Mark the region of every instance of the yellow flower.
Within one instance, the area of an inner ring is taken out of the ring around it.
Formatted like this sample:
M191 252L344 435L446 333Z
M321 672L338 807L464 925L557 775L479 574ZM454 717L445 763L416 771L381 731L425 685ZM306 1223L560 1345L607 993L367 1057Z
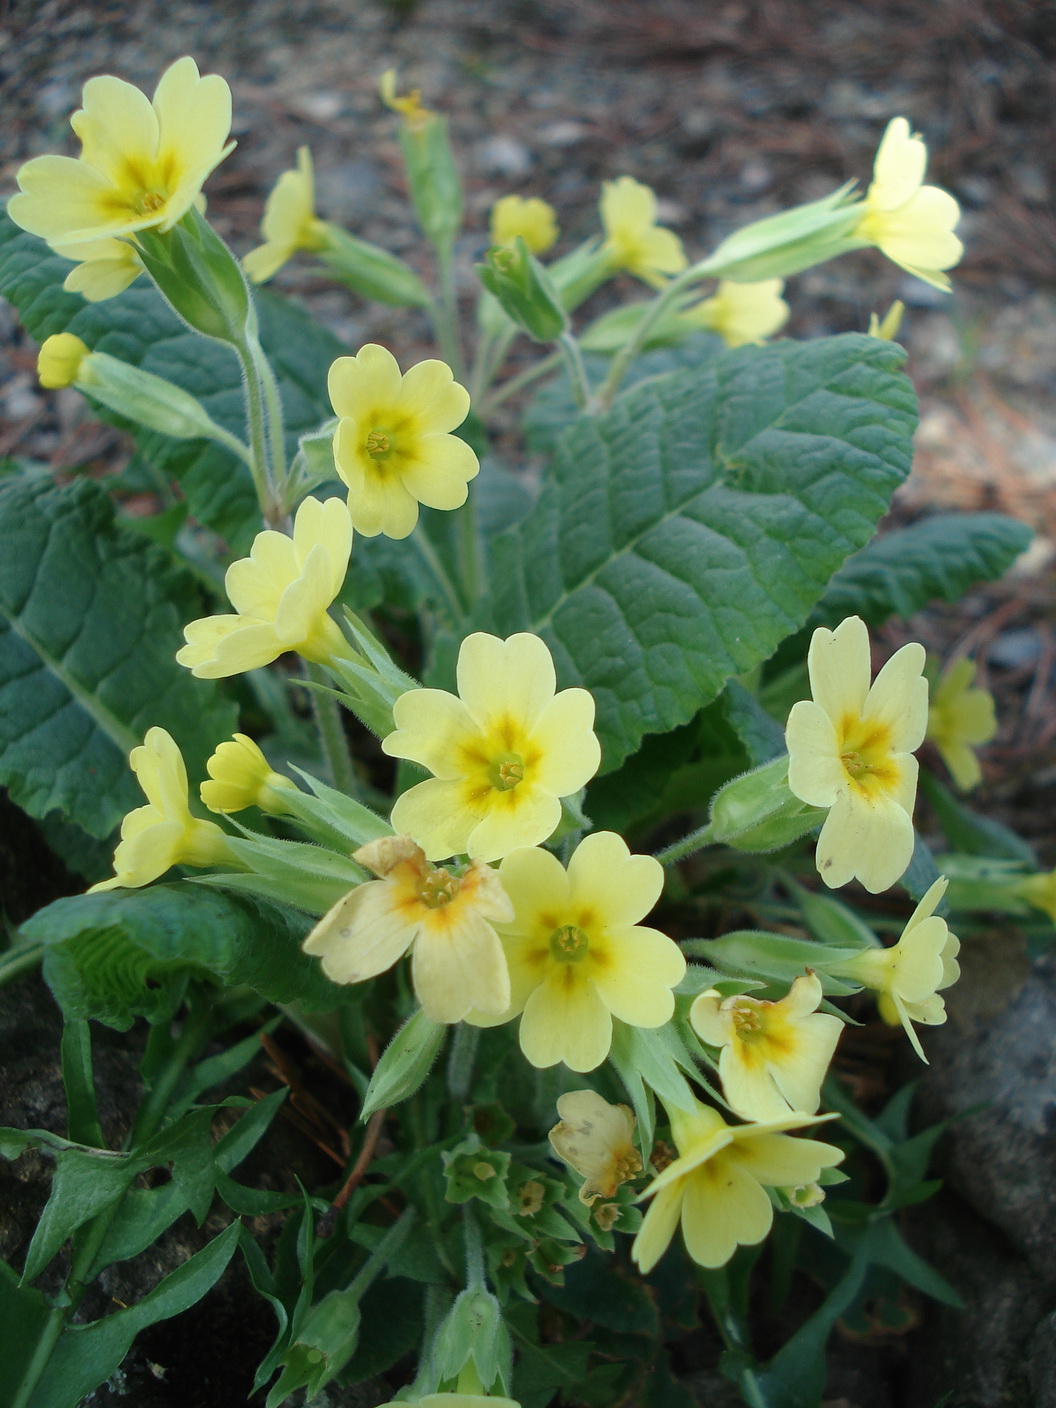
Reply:
M519 234L532 254L539 255L545 253L555 244L558 234L555 211L546 201L536 197L526 199L513 194L500 198L492 208L490 218L491 243L511 247Z
M990 742L997 730L994 698L987 690L972 687L976 669L975 662L961 657L947 666L936 687L930 703L926 736L934 742L957 787L964 791L974 788L982 779L982 770L971 746Z
M83 243L70 244L60 243L53 245L55 252L65 258L75 261L75 266L66 277L63 286L66 291L80 293L89 301L96 302L115 297L129 287L144 270L133 244L123 239L107 238Z
M503 1022L521 1013L519 1041L528 1062L543 1069L561 1062L582 1073L603 1063L611 1046L613 1017L636 1027L657 1028L669 1020L675 1008L672 990L685 974L685 961L677 945L663 933L638 923L654 907L663 887L663 868L651 856L631 855L624 841L613 832L588 834L570 859L567 872L552 853L536 848L522 848L507 855L498 872L515 909L513 921L498 926L511 972L511 1004L498 1020ZM495 1024L474 1012L466 1020L483 1025Z
M426 125L435 115L432 111L424 107L420 101L420 89L411 90L405 97L398 97L396 93L396 68L391 68L383 73L379 80L379 93L384 104L392 110L400 112L409 128L417 128Z
M897 944L889 948L869 948L849 959L836 963L826 963L827 971L859 983L877 992L880 1015L890 1025L902 1025L920 1059L927 1061L912 1023L941 1026L946 1020L945 1004L937 992L956 983L960 973L957 957L960 947L959 939L949 931L946 921L933 913L950 883L941 876L929 889L916 907Z
M112 76L92 77L83 88L82 107L70 121L83 146L79 159L50 155L34 158L22 166L17 177L22 192L11 199L7 211L15 223L59 248L156 227L162 233L172 228L190 208L207 176L235 145L227 142L231 121L231 96L227 83L216 74L202 78L193 59L185 56L172 64L160 78L152 103L136 87Z
M128 761L149 803L127 814L121 825L121 839L114 853L115 877L91 886L89 893L121 887L137 888L156 880L174 865L183 864L204 867L232 860L224 833L215 823L193 817L188 806L188 782L184 761L177 745L164 728L152 727L145 736L144 743L132 750Z
M958 202L941 188L923 185L928 153L921 135L912 133L907 119L900 117L890 121L876 155L873 179L865 198L863 215L853 235L878 247L888 258L915 276L936 287L948 291L951 283L942 271L956 265L963 255L963 245L953 231L960 217Z
M776 278L752 283L739 283L728 280L721 280L714 295L688 310L685 316L701 327L719 334L730 347L761 342L778 331L788 319L791 311L782 296L784 279Z
M261 230L265 243L249 252L242 261L246 272L255 283L263 283L269 279L299 250L317 251L326 244L326 226L314 213L314 179L311 155L307 146L298 149L296 169L283 172L267 199Z
M766 1187L796 1187L816 1182L821 1170L836 1164L845 1156L840 1148L812 1140L791 1138L784 1131L823 1122L828 1116L793 1115L763 1123L729 1126L715 1109L697 1102L695 1112L671 1110L671 1127L679 1154L640 1195L654 1198L630 1252L644 1274L649 1272L663 1255L681 1219L683 1238L690 1257L703 1267L714 1268L727 1263L738 1245L761 1242L772 1226L773 1208Z
M58 389L71 386L76 379L83 359L89 354L89 349L81 339L73 334L66 332L47 337L39 350L37 362L37 374L40 385L48 389Z
M790 757L788 779L792 793L807 804L830 809L818 841L815 862L827 886L839 887L855 876L873 894L894 885L909 864L914 846L913 816L918 764L912 755L923 739L927 721L928 687L922 673L926 652L917 642L905 645L889 659L870 688L870 655L867 628L859 617L849 617L834 632L820 626L813 634L807 658L813 701L798 701L791 710L785 732Z
M515 848L534 845L550 837L561 819L561 798L575 794L597 772L601 749L593 731L594 699L585 689L573 688L557 692L554 664L544 641L533 635L521 632L503 640L485 633L473 633L462 642L457 663L458 697L437 689L412 690L398 698L392 712L397 729L382 741L383 752L416 762L435 775L399 796L392 812L393 829L412 835L431 860L464 853L482 860L497 860Z
M679 273L686 267L687 261L678 235L656 224L657 201L654 191L629 176L623 176L612 182L603 183L600 212L606 238L602 248L608 255L614 268L628 271L655 287L662 286L665 276Z
M775 1003L742 994L725 999L714 989L699 994L690 1011L690 1023L705 1043L722 1048L719 1059L719 1072L726 1099L734 1111L745 1118L757 1120L782 1119L791 1112L815 1113L820 1103L820 1088L844 1025L836 1016L816 1012L822 998L822 984L812 972L796 979L786 997Z
M352 525L345 506L338 498L321 501L307 497L297 511L292 538L270 529L256 535L249 557L232 563L225 576L225 589L238 614L214 616L189 623L183 631L187 642L175 658L200 678L226 677L266 665L288 651L296 651L308 660L323 663L335 657L347 657L352 653L338 625L326 613L343 585L352 543Z
M435 509L453 510L466 502L469 481L477 475L480 465L471 447L450 432L462 423L470 408L469 394L454 378L447 364L438 360L421 361L402 376L396 359L382 346L368 343L355 357L340 357L329 367L328 386L331 401L340 421L333 441L336 470L349 490L348 505L356 531L369 537L381 534L397 539L407 537L418 522L419 502Z
M1050 872L1034 874L1016 881L1013 887L1013 892L1034 907L1044 911L1056 925L1056 869Z
M259 746L245 734L235 733L232 740L220 743L205 765L210 779L200 785L201 800L211 811L222 814L233 813L255 805L267 813L280 814L286 809L280 792L294 789L294 783L288 778L272 770Z
M492 924L512 917L512 907L495 870L474 860L461 875L430 866L422 850L406 835L376 840L356 851L353 858L382 878L357 887L341 900L320 920L303 944L305 952L322 957L323 972L337 984L359 983L392 967L408 950L412 950L412 975L415 991L427 1017L436 1022L457 1023L473 1007L494 1014L503 1011L509 1002L510 988L506 957Z
M869 336L882 340L895 340L901 327L905 306L901 300L895 300L882 319L878 319L876 312L871 312L868 330Z
M600 1198L612 1198L621 1184L636 1177L642 1171L642 1159L633 1142L635 1118L630 1108L624 1105L611 1105L591 1088L566 1093L556 1100L560 1122L549 1131L549 1140L556 1154L585 1179L579 1190L579 1200L588 1207Z

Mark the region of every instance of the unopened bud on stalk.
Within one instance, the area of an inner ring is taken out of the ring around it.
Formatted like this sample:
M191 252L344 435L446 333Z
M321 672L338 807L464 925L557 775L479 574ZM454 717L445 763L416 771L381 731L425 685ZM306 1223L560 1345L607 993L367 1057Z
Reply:
M752 852L772 851L791 843L821 823L826 815L824 810L807 805L794 796L788 785L788 756L783 756L727 783L719 792L712 803L709 838L713 842Z
M531 254L522 235L518 235L511 246L494 246L487 251L484 263L476 266L482 284L495 298L509 317L532 338L541 342L555 342L567 328L567 318L562 305L560 294L546 270Z

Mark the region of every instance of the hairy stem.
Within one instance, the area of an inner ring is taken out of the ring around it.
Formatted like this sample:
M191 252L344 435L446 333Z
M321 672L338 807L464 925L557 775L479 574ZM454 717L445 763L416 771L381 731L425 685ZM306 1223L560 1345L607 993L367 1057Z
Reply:
M331 695L320 690L311 690L313 713L317 727L323 754L333 785L341 792L354 797L359 789L339 706L336 700ZM314 683L329 686L328 677L322 667L309 662L307 675Z

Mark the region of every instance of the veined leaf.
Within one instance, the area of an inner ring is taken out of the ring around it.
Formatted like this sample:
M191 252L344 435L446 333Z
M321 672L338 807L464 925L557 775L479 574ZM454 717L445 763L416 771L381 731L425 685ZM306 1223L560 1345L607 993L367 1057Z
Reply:
M875 339L850 335L802 344L787 342L726 352L707 366L648 379L624 394L606 415L581 419L562 435L547 486L531 513L496 545L496 558L509 564L480 623L504 633L525 629L541 634L554 652L561 683L585 685L596 696L604 773L617 767L645 734L677 728L718 694L727 680L766 659L782 639L799 629L840 563L866 542L911 463L916 397L901 370L902 349Z
M136 1015L162 1021L172 1008L171 982L180 977L200 977L229 986L247 985L271 1001L299 1002L309 1011L340 1006L345 991L327 980L316 962L301 951L300 943L311 925L305 917L271 903L178 882L140 890L115 890L58 900L33 916L22 928L27 940L45 943L44 976L68 1017L94 1018L120 1030L128 1029Z
M109 836L125 812L144 801L127 764L128 754L153 724L168 728L180 743L191 775L204 776L205 761L217 742L232 733L237 714L215 683L197 680L174 661L183 623L201 612L195 580L146 538L117 526L109 496L87 478L59 487L46 477L16 476L0 480L0 779L20 806L38 818L57 810L95 837Z

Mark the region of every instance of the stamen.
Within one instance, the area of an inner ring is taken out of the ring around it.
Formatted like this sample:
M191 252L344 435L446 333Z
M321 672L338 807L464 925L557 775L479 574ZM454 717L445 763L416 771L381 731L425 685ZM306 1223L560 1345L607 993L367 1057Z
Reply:
M585 958L589 950L589 940L587 934L576 926L566 925L558 929L551 935L550 944L552 956L560 962L578 962Z
M525 776L525 765L522 757L514 753L501 754L493 760L488 772L492 786L501 791L510 791L523 781Z
M366 437L366 449L369 456L376 461L382 461L391 454L391 444L389 438L384 432L377 430L371 430Z
M419 897L425 906L432 909L441 908L451 902L458 894L461 887L461 881L458 877L452 876L442 867L430 871L419 884Z

